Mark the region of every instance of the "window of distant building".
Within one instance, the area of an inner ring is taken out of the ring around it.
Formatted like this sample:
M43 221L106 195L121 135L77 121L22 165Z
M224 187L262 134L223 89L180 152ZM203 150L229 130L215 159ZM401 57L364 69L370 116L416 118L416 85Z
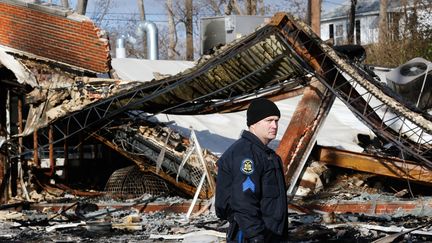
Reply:
M343 25L342 24L338 24L337 26L336 24L336 36L342 36L343 34Z
M355 23L355 43L358 45L362 44L361 43L361 31L360 20L356 20Z
M335 45L339 45L343 44L343 24L339 24L337 25L336 26L335 41Z

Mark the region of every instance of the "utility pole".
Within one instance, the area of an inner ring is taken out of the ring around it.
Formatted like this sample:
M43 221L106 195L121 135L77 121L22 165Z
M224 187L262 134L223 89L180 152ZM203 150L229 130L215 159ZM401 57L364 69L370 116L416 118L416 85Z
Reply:
M169 40L168 47L168 59L173 61L176 55L176 49L175 51L177 37L176 32L174 18L173 5L173 1L171 0L166 0L166 6L168 14L168 36Z
M387 0L380 0L380 4L379 21L379 33L378 37L379 39L379 43L381 44L385 43L387 37L388 31L387 9L387 7L388 3Z
M193 35L193 21L192 17L193 13L193 0L185 0L186 16L186 24L185 22L186 30L186 60L190 61L194 59L194 54Z
M321 7L321 0L308 0L308 12L309 10L308 16L309 20L307 21L309 22L312 29L319 37L320 35L320 27Z

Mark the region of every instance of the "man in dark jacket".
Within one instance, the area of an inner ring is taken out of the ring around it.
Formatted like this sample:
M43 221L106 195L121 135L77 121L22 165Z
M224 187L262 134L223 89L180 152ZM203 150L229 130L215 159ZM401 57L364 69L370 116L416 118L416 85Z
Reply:
M287 238L287 203L285 183L280 157L266 145L276 137L280 112L276 105L271 101L261 98L253 101L247 111L247 124L250 131L244 131L239 139L227 149L218 161L218 169L215 206L217 216L222 219L227 219L230 224L227 234L227 242L285 242Z

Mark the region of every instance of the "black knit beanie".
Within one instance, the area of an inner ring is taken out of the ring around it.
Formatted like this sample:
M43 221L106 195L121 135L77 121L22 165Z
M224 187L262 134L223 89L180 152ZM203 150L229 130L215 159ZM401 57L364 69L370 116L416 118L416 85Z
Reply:
M267 117L272 116L276 116L280 117L280 112L277 106L271 101L263 98L259 98L251 102L247 111L247 125L248 127Z

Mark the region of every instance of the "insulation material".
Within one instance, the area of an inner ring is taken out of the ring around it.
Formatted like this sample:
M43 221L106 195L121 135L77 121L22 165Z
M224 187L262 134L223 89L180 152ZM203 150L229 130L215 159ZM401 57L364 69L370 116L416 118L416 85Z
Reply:
M0 47L0 64L4 66L8 69L12 71L15 75L19 83L25 83L33 87L39 86L38 85L38 83L34 75L21 63L14 57L11 55L7 53L7 49L3 47Z
M21 64L30 70L30 72L36 79L40 85L37 87L26 96L26 103L30 104L30 108L25 128L22 134L24 136L31 134L35 128L43 127L57 119L73 112L78 111L92 103L112 96L120 92L133 87L140 83L134 82L111 79L103 79L78 76L72 73L67 72L51 66L47 64L30 60L21 60Z
M120 79L125 80L149 81L154 79L158 80L160 77L168 75L174 75L187 69L193 67L196 63L189 61L165 60L149 60L145 59L125 58L113 58L111 64L113 67L113 69Z

